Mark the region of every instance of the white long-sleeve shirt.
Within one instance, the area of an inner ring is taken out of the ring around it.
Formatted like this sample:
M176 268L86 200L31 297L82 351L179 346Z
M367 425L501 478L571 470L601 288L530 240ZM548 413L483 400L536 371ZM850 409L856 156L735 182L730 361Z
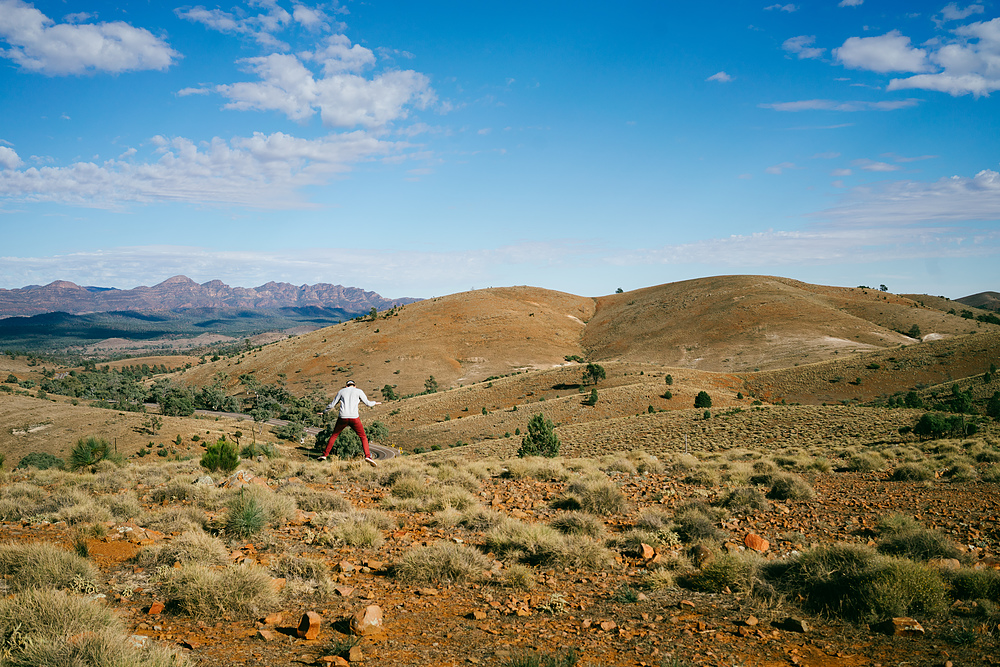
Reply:
M339 402L340 406L339 417L344 419L359 418L359 403L363 402L370 407L374 407L377 403L368 399L365 392L355 386L348 386L339 390L335 398L327 407L327 411L334 409Z

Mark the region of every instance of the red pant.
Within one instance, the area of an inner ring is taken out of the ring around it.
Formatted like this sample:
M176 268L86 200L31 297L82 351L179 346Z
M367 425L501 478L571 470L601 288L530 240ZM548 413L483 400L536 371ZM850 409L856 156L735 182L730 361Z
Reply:
M337 438L340 434L342 430L348 426L351 426L360 439L363 447L365 459L371 457L369 449L368 441L360 418L338 418L334 428L333 434L329 440L325 450L322 456L328 456Z

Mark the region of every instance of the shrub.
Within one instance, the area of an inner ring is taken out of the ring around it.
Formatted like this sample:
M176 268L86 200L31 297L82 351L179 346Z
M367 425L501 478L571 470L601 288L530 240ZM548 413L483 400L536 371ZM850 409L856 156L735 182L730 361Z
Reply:
M683 542L710 541L720 541L728 535L726 532L716 527L717 520L712 514L711 510L702 503L688 503L679 510L674 518L675 524L673 529Z
M229 560L230 552L222 541L199 530L189 530L167 542L157 545L144 548L138 555L138 562L145 566L151 566L162 565L171 566L175 563L187 564L218 565L225 565Z
M744 558L731 554L723 554L705 564L702 569L687 573L677 577L676 582L682 587L702 592L719 593L728 587L733 591L739 590L748 591L751 587L750 581L756 569L755 565L748 558Z
M267 457L267 459L280 457L280 453L275 445L271 443L251 443L244 446L240 451L240 457L246 459L253 459L259 456Z
M382 421L374 421L365 428L366 436L370 441L381 442L383 443L389 441L389 429Z
M851 457L848 462L847 469L853 472L875 472L881 470L885 467L885 461L882 456L874 452L862 452Z
M16 467L18 469L33 467L39 470L46 470L51 468L64 469L66 464L62 459L51 454L43 452L31 452L22 458Z
M266 523L266 514L264 509L255 497L246 493L241 489L240 493L230 503L226 519L226 529L227 533L243 538L249 537L261 531Z
M331 450L329 455L345 460L356 458L362 455L364 450L359 436L354 432L353 428L345 427L338 436ZM325 450L330 439L333 435L335 423L328 423L320 433L316 435L315 446L316 450L321 453Z
M935 616L946 609L945 588L939 573L926 566L907 560L882 555L865 545L835 544L816 548L785 561L772 564L765 568L766 575L791 595L801 595L808 610L862 622L878 620L888 617L922 614Z
M0 545L0 575L5 577L10 588L16 591L37 588L79 589L93 588L97 581L97 572L93 565L80 556L47 543L33 543L31 544L8 544Z
M904 463L894 469L889 479L893 481L925 481L933 478L933 472L927 467L917 463Z
M491 561L475 548L466 545L440 541L427 546L413 548L406 552L400 562L396 564L394 571L395 577L408 582L429 582L434 581L451 582L477 581L483 578L484 572L489 571L492 565Z
M492 528L485 536L485 542L487 547L503 557L521 561L534 565L559 565L565 567L600 569L612 562L612 555L610 551L586 537L578 535L563 535L553 528L542 524L529 524L514 520L509 520Z
M709 394L704 391L700 391L696 396L694 403L694 408L712 408L712 400Z
M70 469L76 471L82 468L92 466L98 462L105 459L109 456L110 448L110 444L107 440L93 436L88 436L78 440L71 452L69 462Z
M351 503L341 495L331 491L312 489L301 484L285 491L296 500L298 508L307 511L320 511L349 512L353 510Z
M1000 571L989 569L974 569L963 568L943 573L947 578L953 598L964 600L989 600L995 603L1000 603Z
M332 537L350 546L361 546L378 547L383 544L384 538L378 527L364 520L353 519L336 525L332 531Z
M815 491L805 480L798 476L790 473L782 473L771 476L771 488L766 497L777 500L806 500L811 498L815 495Z
M535 654L527 654L510 658L503 667L575 667L580 660L572 650L565 654L548 655L544 656Z
M567 509L576 507L590 513L600 515L613 515L622 514L628 511L628 502L621 490L607 478L592 478L573 482L569 485L564 496L557 504L564 504Z
M216 618L228 614L243 618L253 618L277 606L278 600L269 574L261 568L251 565L230 566L219 570L201 565L188 564L168 572L161 588L168 599L182 611L196 617L205 618Z
M879 541L877 548L881 553L925 561L935 558L947 558L962 559L964 555L958 547L946 536L938 531L920 528L900 532Z
M528 591L533 590L535 583L533 573L530 567L524 565L519 563L514 563L507 566L501 573L498 582L501 585L515 590Z
M592 538L602 538L605 532L605 527L603 522L591 514L583 512L567 512L555 518L550 525L557 530L565 534L576 534L585 535Z
M507 516L500 512L480 506L477 506L465 512L459 522L460 525L470 530L477 531L485 531L502 523L507 520Z
M769 507L769 503L761 492L755 487L738 487L728 492L720 504L731 512L747 515L754 511L766 511Z
M297 556L286 553L271 561L269 567L271 574L275 577L285 578L289 584L284 591L286 595L295 592L301 592L324 595L332 592L333 582L330 569L326 562L315 558Z
M528 426L528 432L522 439L522 443L518 453L518 457L535 456L545 456L551 458L558 455L561 444L553 429L553 423L539 413L531 417Z
M71 665L75 667L188 667L192 664L183 656L153 643L141 648L129 640L129 632L106 606L58 591L34 589L0 601L0 635L2 639L3 665L11 667L36 667L42 665Z
M200 461L201 466L210 471L216 471L221 470L228 473L236 469L239 463L239 458L235 443L231 443L224 439L220 439L215 443L208 446Z

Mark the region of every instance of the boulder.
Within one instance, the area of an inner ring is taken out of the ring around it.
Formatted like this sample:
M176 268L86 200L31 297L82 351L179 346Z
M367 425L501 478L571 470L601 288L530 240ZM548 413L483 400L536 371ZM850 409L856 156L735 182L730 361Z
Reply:
M370 605L364 609L357 612L352 618L350 622L350 627L352 634L359 636L366 636L376 634L382 631L383 627L383 616L382 609L377 605Z

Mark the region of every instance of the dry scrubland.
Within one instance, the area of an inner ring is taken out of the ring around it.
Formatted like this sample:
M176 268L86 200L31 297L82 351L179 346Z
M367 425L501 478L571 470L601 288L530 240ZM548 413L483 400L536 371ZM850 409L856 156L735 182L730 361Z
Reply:
M376 665L585 666L987 664L997 655L1000 614L1000 431L991 419L971 438L920 441L907 432L923 411L859 406L915 389L926 402L959 386L981 400L1000 390L1000 378L981 375L1000 355L1000 327L947 314L948 301L911 299L871 290L821 287L778 278L749 276L704 279L593 299L526 287L483 290L412 304L379 318L320 330L234 356L172 374L174 381L206 385L223 372L235 393L240 374L251 372L263 383L282 381L298 396L317 389L331 394L351 376L375 398L384 383L416 395L433 374L442 391L384 403L362 416L388 425L388 445L427 453L397 457L374 469L352 462L316 463L297 442L242 461L234 473L208 472L197 464L207 443L242 432L242 442L275 441L269 430L251 436L251 423L220 416L167 417L153 434L148 415L104 409L58 396L0 394L0 448L7 460L0 487L0 665L223 665L334 664L344 658ZM27 453L42 452L69 459L75 442L88 434L106 438L121 458L70 471L11 468ZM562 459L517 458L520 434L536 412L556 422ZM372 604L383 610L384 631L355 637L347 619ZM572 355L604 366L596 404L586 406L581 363L565 360ZM42 367L2 356L0 374L38 380ZM895 617L913 617L924 629L919 636L894 636L882 623ZM305 611L319 614L319 637L299 639L296 629ZM710 415L691 406L701 390L712 397ZM918 324L925 342L903 335Z

